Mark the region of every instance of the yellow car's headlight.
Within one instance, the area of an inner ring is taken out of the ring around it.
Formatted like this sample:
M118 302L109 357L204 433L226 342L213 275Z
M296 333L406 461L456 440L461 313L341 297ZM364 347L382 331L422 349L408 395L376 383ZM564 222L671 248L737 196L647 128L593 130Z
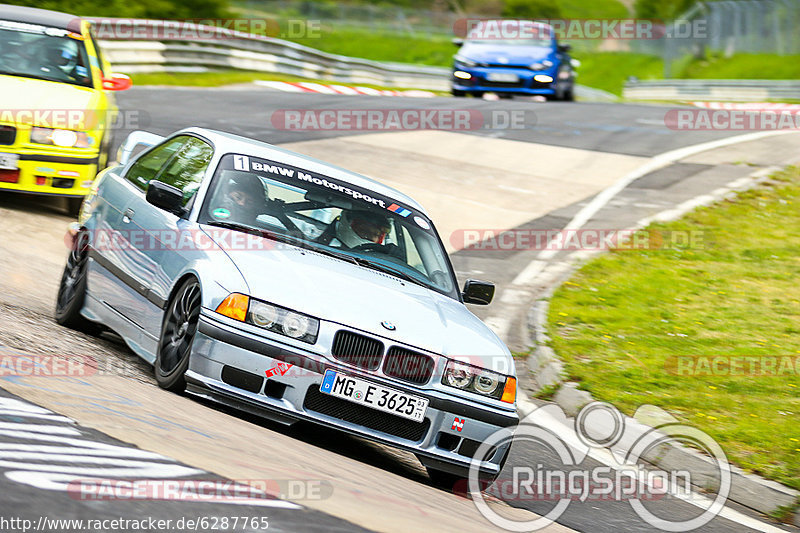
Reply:
M42 127L32 127L30 139L32 143L51 145L67 148L88 148L92 146L93 140L86 132Z

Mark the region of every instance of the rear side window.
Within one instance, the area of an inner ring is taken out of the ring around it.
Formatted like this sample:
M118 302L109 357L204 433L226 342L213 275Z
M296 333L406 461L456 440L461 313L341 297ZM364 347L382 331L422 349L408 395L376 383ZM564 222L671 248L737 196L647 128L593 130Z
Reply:
M140 189L145 192L151 179L156 179L159 172L164 165L180 148L187 140L188 136L179 136L151 150L139 158L132 166L128 172L126 178Z
M167 164L165 168L156 179L182 190L184 194L184 207L198 190L213 155L213 148L199 139L193 137L189 137Z

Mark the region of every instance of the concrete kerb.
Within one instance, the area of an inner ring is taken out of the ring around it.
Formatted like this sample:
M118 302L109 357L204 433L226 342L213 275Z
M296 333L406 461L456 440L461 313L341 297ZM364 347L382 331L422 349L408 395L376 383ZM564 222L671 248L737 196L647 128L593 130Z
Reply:
M595 400L589 392L579 389L579 383L567 381L563 363L553 349L548 345L547 320L550 299L555 290L571 277L580 265L598 253L585 253L577 252L560 264L561 272L555 277L546 291L529 310L528 323L530 354L525 362L526 382L537 392L557 388L551 399L569 416L575 416L581 408ZM765 514L771 513L781 508L796 505L800 499L800 492L777 483L746 472L731 464L732 484L728 500ZM696 208L714 203L756 186L768 180L768 176L780 168L770 167L753 173L744 178L730 182L727 186L689 200L676 207L638 221L634 229L640 229L652 222L673 220ZM710 473L714 467L708 458L695 450L683 446L671 445L659 449L645 459L654 467L668 471L677 469L688 470L691 474L693 483L701 490L707 490L703 483L710 479ZM655 429L626 416L626 427L634 428L640 436ZM793 515L794 524L800 526L800 508Z

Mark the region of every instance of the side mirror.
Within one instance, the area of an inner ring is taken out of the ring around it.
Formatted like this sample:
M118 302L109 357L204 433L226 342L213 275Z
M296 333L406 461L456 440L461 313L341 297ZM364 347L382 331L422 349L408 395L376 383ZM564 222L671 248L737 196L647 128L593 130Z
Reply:
M180 216L184 214L183 203L183 194L181 190L175 187L159 181L151 180L148 185L146 193L146 198L147 202L159 208Z
M464 302L467 303L481 305L487 305L492 301L495 291L495 287L493 283L471 279L467 279L465 283L462 295Z
M132 81L130 77L124 74L118 73L111 73L109 77L103 78L102 86L105 90L116 91L126 90L132 87Z
M165 139L165 137L144 131L134 131L129 134L118 150L117 159L118 164L122 166L126 165L132 157L134 150L137 146L142 145L147 148L157 145Z
M464 39L460 38L453 38L451 42L455 45L455 46L460 47L464 44Z
M572 49L570 44L560 44L556 47L558 51L563 53L568 52Z
M575 69L579 68L581 64L580 60L574 58L570 60L570 65L571 65L573 69Z

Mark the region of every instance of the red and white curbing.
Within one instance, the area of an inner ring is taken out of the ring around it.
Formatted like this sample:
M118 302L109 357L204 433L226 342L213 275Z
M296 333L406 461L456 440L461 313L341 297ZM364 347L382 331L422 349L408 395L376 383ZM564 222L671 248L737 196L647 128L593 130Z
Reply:
M417 90L382 90L359 86L355 86L324 84L309 82L296 82L266 81L258 80L253 82L254 84L265 87L286 92L326 94L330 94L354 96L358 95L377 96L429 97L433 97L437 95L431 91Z
M711 109L732 110L768 111L800 111L800 104L779 103L761 102L740 103L722 102L691 102L693 106Z

